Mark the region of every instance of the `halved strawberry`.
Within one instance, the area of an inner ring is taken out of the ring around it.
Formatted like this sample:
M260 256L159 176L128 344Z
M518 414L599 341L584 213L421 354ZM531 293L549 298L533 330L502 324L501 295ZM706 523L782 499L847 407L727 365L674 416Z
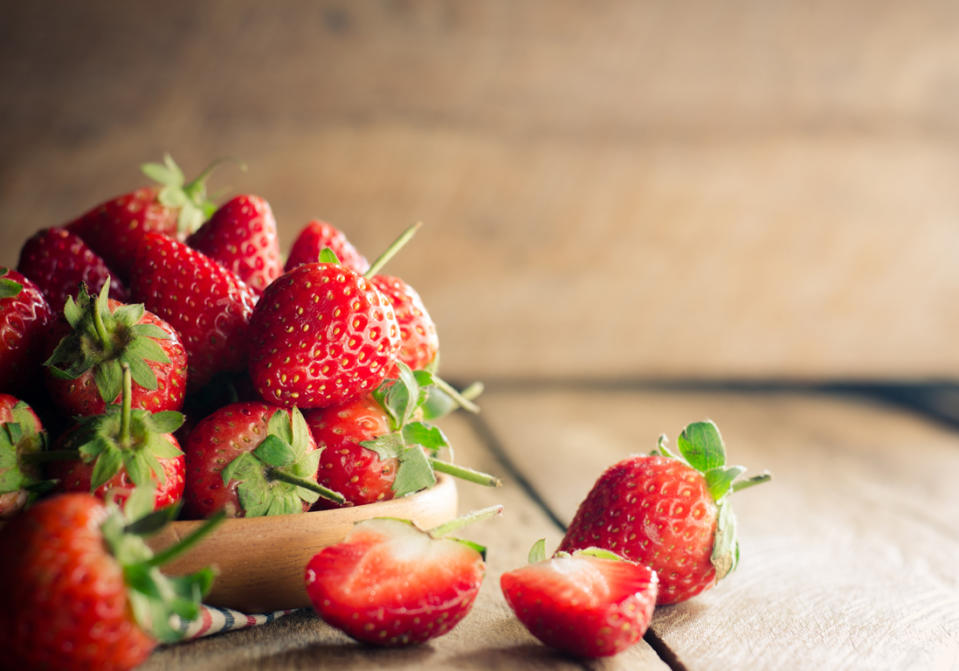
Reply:
M97 294L113 274L101 257L94 253L79 236L63 228L49 228L38 232L28 239L21 250L17 268L22 273L33 280L42 291L53 309L58 311L62 309L68 297L76 296L81 285L85 285L88 291ZM119 278L114 277L110 285L110 297L118 301L127 302L129 298L128 290Z
M276 222L269 204L262 198L252 195L241 195L235 197L217 209L212 215L187 241L190 246L202 252L232 272L259 294L282 272Z
M420 643L447 633L467 615L475 600L485 573L485 548L474 543L443 536L465 523L459 520L425 532L409 521L389 518L377 518L357 523L343 541L323 549L307 563L305 575L306 590L317 612L327 623L359 641L376 645L395 646ZM501 512L502 506L476 512L463 520L476 519Z
M185 513L192 517L207 517L223 509L229 518L287 514L306 511L322 495L342 503L342 496L318 485L316 479L320 453L298 408L287 409L260 402L241 402L224 406L198 423L191 431L186 442L187 478L185 497Z
M107 404L118 402L122 387L122 364L128 364L133 378L131 405L135 408L157 412L165 410L181 410L186 390L187 354L178 334L168 323L144 309L142 304L125 305L107 297L112 284L108 276L98 295L91 296L82 286L76 298L67 297L64 309L65 321L58 322L54 332L60 341L47 361L45 370L47 387L55 404L66 414L84 416L104 413Z
M146 308L173 326L180 335L188 354L188 387L192 390L204 386L216 372L244 370L247 363L249 321L257 295L234 274L200 252L164 235L148 233L143 236L130 286L134 298L144 303Z
M523 625L537 638L546 645L579 657L600 657L614 655L636 643L648 628L656 602L658 582L656 573L648 567L605 550L590 548L570 554L562 552L546 560L542 540L530 552L530 565L503 574L499 583L509 605Z
M320 253L325 249L329 249L334 252L341 263L361 275L366 273L369 268L369 263L356 249L343 232L326 222L318 220L312 220L299 233L292 246L284 268L287 272L299 265L318 262Z

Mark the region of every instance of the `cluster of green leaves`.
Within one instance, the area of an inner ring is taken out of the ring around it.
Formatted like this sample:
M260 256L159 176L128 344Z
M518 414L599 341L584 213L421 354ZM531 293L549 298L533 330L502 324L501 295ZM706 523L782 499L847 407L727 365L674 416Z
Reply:
M114 401L122 390L122 364L128 364L133 380L142 388L152 390L157 388L156 374L148 362L166 364L170 361L164 349L156 340L169 340L170 334L155 324L139 323L145 313L143 304L122 305L111 311L108 303L110 282L108 277L98 296L92 297L82 285L76 299L68 297L64 307L64 314L72 330L61 341L45 363L54 375L62 379L74 379L91 370L100 396L108 404Z
M173 625L174 614L186 622L199 617L201 602L213 583L214 571L209 567L188 575L170 577L161 572L160 566L190 548L215 528L225 517L222 513L203 522L195 530L173 546L155 555L143 539L157 532L177 516L180 507L176 505L153 511L155 492L151 486L134 488L122 512L115 504L109 504L110 512L100 527L105 540L112 553L122 567L129 601L138 624L161 642L168 643L180 640L183 632Z
M237 492L246 516L259 516L289 514L303 512L303 501L312 504L319 498L320 493L300 485L296 481L315 481L321 450L310 450L309 428L299 409L294 407L290 411L278 410L268 420L266 437L251 451L236 457L221 473L224 486L232 479L238 482Z
M736 518L727 500L728 495L740 490L770 480L770 475L765 473L745 479L739 477L747 470L742 466L727 466L725 444L717 426L713 421L708 420L688 424L677 439L679 455L667 448L665 435L660 437L658 447L652 453L682 461L703 475L708 490L717 505L717 526L711 559L716 571L717 581L736 568L740 557L740 549L736 529Z
M211 165L197 178L188 183L182 171L169 154L164 154L163 163L146 163L140 166L143 173L161 185L157 200L165 206L178 209L178 227L181 233L189 234L196 230L216 211L216 204L207 197L206 180L218 162Z

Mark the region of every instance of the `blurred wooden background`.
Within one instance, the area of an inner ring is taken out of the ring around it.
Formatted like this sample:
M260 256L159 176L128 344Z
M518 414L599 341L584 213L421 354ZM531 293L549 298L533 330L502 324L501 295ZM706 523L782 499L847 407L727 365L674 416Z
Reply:
M104 199L140 185L137 165L170 151L189 173L222 155L239 156L251 167L246 174L224 168L212 185L259 193L274 205L285 248L308 218L325 218L343 229L371 257L405 226L421 219L427 226L389 269L417 286L439 326L446 376L758 378L954 378L959 371L959 4L952 2L577 2L535 1L459 2L101 2L3 1L0 27L0 263L15 265L20 245L33 229L61 224Z

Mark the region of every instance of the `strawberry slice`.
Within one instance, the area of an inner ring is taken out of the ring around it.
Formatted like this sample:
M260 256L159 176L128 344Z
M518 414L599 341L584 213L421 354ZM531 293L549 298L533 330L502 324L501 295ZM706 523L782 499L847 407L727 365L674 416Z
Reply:
M624 559L609 551L592 548L569 554L562 551L550 559L545 559L544 542L540 540L530 553L531 565L502 574L500 584L507 602L523 625L537 638L548 646L579 657L599 657L615 655L636 643L643 635L648 627L656 602L658 579L655 571L639 563Z
M462 517L430 531L421 530L410 521L387 518L379 518L358 522L342 542L325 548L311 559L305 572L306 590L317 612L327 623L359 641L376 645L393 646L420 643L447 633L467 615L475 600L485 573L485 548L470 542L442 536L464 524L502 512L500 505Z

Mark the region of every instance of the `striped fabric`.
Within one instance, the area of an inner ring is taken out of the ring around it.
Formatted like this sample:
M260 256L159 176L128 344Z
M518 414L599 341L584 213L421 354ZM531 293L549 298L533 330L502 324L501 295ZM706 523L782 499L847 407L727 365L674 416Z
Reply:
M183 641L188 641L229 631L237 630L269 623L280 617L292 613L295 609L283 610L262 614L246 614L230 609L206 605L202 605L199 618L191 621L176 620L174 626L184 633Z

